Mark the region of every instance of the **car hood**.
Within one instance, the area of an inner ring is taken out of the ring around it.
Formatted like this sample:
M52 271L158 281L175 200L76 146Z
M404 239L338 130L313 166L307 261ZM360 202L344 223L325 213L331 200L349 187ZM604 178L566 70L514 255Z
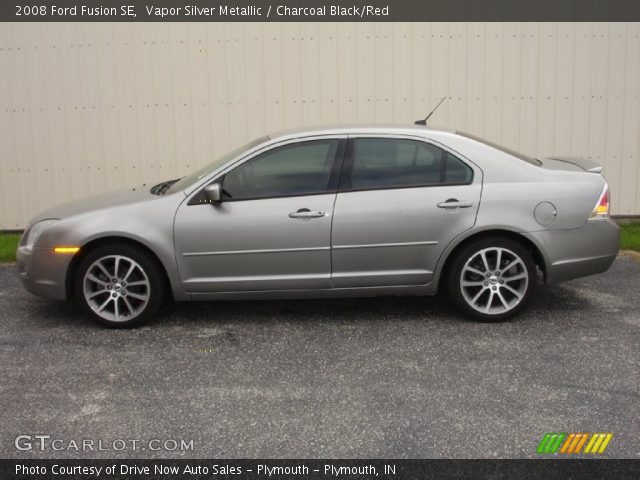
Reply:
M50 208L42 212L32 219L31 224L41 220L52 218L63 219L73 216L115 207L137 203L154 199L160 197L150 194L148 186L141 186L132 188L122 189L79 199Z

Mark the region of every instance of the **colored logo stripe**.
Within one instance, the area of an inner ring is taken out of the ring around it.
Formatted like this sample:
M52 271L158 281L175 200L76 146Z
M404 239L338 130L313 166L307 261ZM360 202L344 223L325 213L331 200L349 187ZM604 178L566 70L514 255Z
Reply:
M560 450L560 453L567 453L571 454L580 452L589 435L588 433L574 433L570 434Z
M559 447L562 441L566 435L565 433L547 433L539 445L537 451L539 453L555 453Z
M586 447L583 453L598 454L604 453L613 436L613 433L575 433L551 432L545 434L537 449L537 454L554 454L557 452L563 454L580 454L586 442Z
M605 450L612 437L612 433L594 433L586 447L584 453L589 453L593 454L600 453L604 453Z

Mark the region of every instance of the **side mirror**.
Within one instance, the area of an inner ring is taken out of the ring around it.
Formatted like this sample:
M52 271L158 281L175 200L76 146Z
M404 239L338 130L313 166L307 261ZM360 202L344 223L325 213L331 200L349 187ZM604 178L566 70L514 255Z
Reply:
M205 197L209 203L216 204L220 203L222 195L221 193L222 189L221 185L218 183L212 183L214 184L207 185L204 189L204 193Z

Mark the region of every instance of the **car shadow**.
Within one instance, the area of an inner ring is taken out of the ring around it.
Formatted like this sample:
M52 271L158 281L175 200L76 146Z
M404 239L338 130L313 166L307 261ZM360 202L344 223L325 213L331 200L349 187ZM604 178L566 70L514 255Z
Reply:
M253 300L248 301L240 300L181 302L167 302L156 317L148 323L148 327L174 327L178 325L222 325L232 323L260 324L273 323L323 323L399 322L419 321L423 322L460 323L470 322L454 306L445 293L434 296L401 296L329 299ZM594 307L568 283L560 285L538 285L529 306L510 322L542 321L560 310L566 315L590 310ZM72 302L60 302L37 299L30 299L28 311L30 315L51 326L70 325L83 328L103 328L88 319L87 315Z
M158 319L159 323L176 322L203 323L213 321L225 322L227 321L253 323L266 322L293 322L297 323L312 322L349 322L383 320L393 321L435 317L446 320L459 320L459 316L450 302L445 296L426 297L416 297L395 296L391 297L378 297L331 299L255 300L245 301L238 300L226 301L188 302L168 304Z
M241 301L242 300L169 303L151 324L208 324L212 322L225 323L258 323L273 322L286 323L293 322L299 324L307 322L344 323L353 323L378 321L401 322L413 321L447 323L476 323L462 315L456 308L445 292L434 296L398 296L328 299L259 300ZM538 285L526 309L509 322L540 322L547 318L553 318L554 314L561 311L565 316L592 310L593 306L589 299L585 299L570 283L555 285Z

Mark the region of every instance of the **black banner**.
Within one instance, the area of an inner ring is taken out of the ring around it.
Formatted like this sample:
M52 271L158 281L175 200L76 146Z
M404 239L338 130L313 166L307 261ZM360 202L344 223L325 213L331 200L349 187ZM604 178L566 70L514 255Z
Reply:
M59 0L54 2L47 0L5 0L0 3L0 21L33 22L51 21L66 22L82 21L135 22L165 22L190 21L223 22L244 21L248 22L327 21L365 21L370 22L401 21L593 21L640 21L640 2L636 0L351 0L129 0Z
M18 479L58 479L62 480L117 479L141 480L146 479L162 480L177 479L299 479L312 480L370 478L384 480L481 479L494 480L589 479L637 480L640 476L640 460L572 460L568 459L516 460L272 460L162 460L0 460L0 476L1 480Z

